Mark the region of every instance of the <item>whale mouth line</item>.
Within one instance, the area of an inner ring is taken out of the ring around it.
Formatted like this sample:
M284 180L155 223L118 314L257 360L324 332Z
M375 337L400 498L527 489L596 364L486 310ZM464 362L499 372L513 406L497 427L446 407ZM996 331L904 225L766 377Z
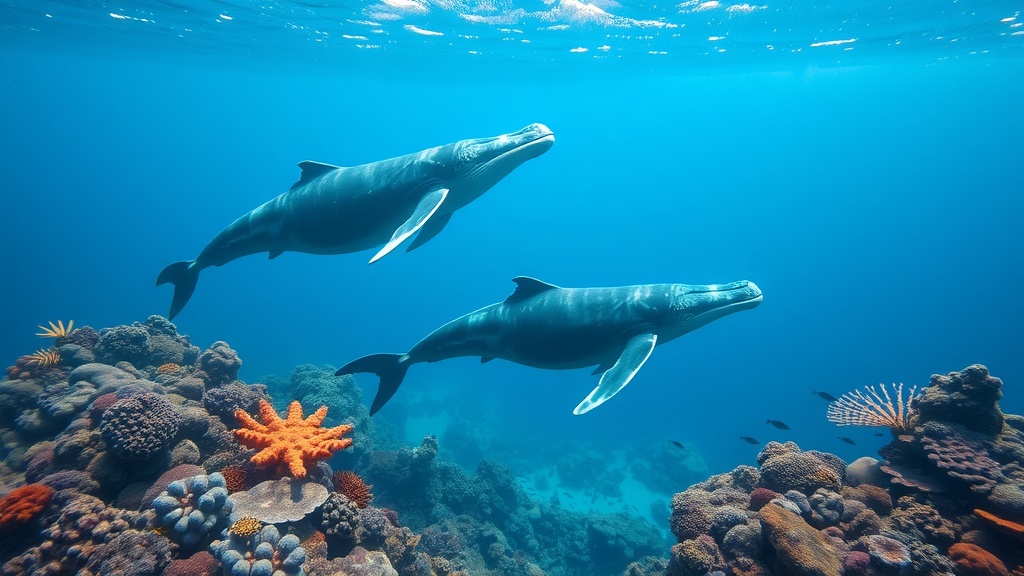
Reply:
M539 134L536 138L520 144L504 152L488 161L487 164L497 162L511 155L520 153L538 145L547 143L552 145L555 138L553 133L549 131Z

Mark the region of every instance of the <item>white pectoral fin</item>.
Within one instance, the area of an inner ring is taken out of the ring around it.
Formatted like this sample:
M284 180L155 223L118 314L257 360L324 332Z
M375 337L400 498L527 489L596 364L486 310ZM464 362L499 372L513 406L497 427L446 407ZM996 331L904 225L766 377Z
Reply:
M574 409L573 414L581 415L597 407L612 397L628 384L650 356L657 342L657 335L652 333L636 335L629 340L620 356L613 366L604 372L596 388Z
M441 205L449 192L448 188L439 188L428 193L420 200L411 216L396 230L391 238L369 262L371 264L383 257L422 227Z

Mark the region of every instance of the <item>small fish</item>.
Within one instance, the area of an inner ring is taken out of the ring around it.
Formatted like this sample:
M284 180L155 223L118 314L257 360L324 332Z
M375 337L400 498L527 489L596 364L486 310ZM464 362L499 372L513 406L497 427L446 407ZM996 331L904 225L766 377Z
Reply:
M856 445L855 441L852 439L848 437L838 437L840 440L851 445Z
M876 432L873 436L880 437L884 436L884 433L880 432Z
M761 443L756 439L752 437L748 436L740 436L739 438L747 443L757 445Z
M788 430L791 428L782 421L769 419L765 422L775 427L782 430Z
M669 442L678 448L685 451L686 449L684 445L680 442L675 440L670 440Z
M830 394L826 392L812 391L812 395L816 395L825 400L831 402L837 401L837 398Z
M563 491L563 493L566 497L570 498L574 498L574 497L571 493Z

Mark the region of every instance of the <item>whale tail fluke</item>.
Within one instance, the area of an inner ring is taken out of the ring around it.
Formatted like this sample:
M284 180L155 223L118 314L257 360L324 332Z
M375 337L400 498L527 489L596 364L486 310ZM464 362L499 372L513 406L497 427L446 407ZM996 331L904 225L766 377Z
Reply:
M194 260L177 262L166 267L159 275L156 283L158 286L170 282L175 286L168 318L171 321L183 308L194 292L199 276L200 268L196 267Z
M361 357L345 365L336 372L336 376L346 375L356 373L375 373L380 379L378 390L369 411L372 417L396 393L402 382L408 369L408 363L405 355L397 354L379 353Z

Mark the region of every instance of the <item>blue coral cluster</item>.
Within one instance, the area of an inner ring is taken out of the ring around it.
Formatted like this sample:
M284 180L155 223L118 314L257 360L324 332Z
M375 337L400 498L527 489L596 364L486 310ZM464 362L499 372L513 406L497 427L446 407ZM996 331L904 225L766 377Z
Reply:
M197 543L203 538L219 523L230 515L232 507L225 484L224 476L219 473L193 476L183 481L177 481L170 483L165 491L152 502L159 524L170 529L174 539L183 544L190 545Z
M231 532L226 539L216 541L210 545L210 553L221 562L226 576L304 576L303 564L306 560L306 550L301 546L298 537L293 534L281 536L279 531L273 524L262 528L260 532L251 536L240 536Z

